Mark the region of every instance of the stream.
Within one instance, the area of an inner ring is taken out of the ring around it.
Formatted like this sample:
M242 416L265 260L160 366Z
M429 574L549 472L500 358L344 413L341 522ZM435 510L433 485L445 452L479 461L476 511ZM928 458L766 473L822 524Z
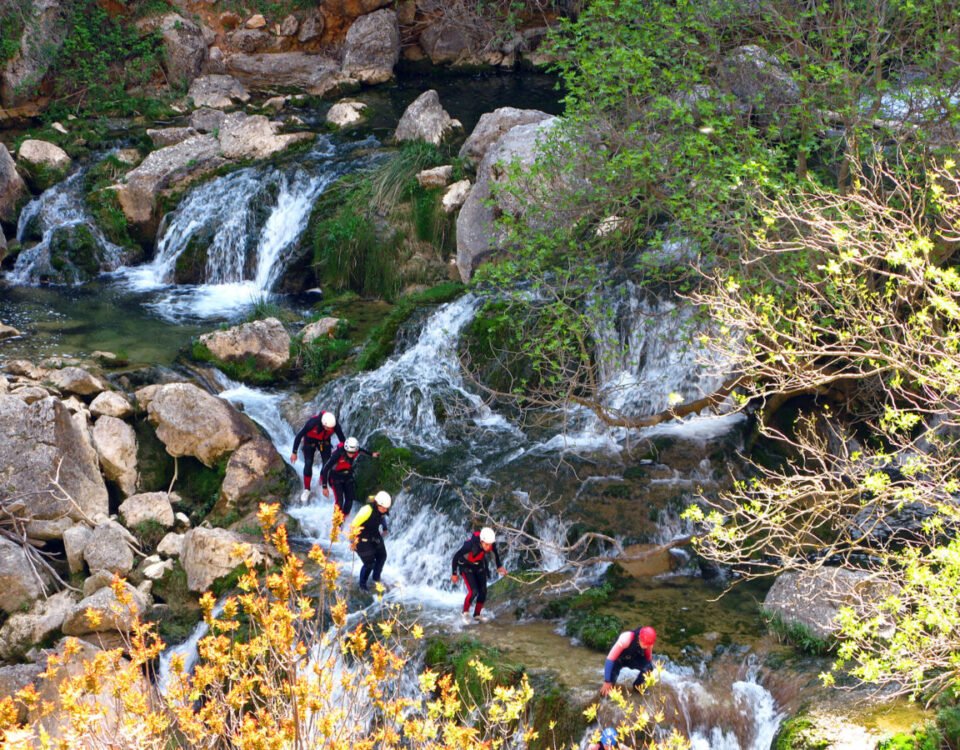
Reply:
M484 300L471 292L430 312L379 369L333 380L304 400L297 393L253 388L220 376L221 397L241 406L265 431L285 461L304 415L335 407L342 422L363 444L380 435L431 464L436 478L411 482L394 498L384 579L387 599L411 609L432 632L463 632L457 615L464 593L449 582L450 556L474 526L462 496L484 497L494 511L508 512L519 497L550 497L567 502L611 530L644 522L647 542L665 542L684 531L675 514L701 483L714 481L724 468L693 450L687 465L668 474L649 461L637 464L629 449L642 438L674 446L738 445L742 421L736 416L696 418L631 435L604 427L590 412L572 412L557 423L520 427L493 407L464 380L457 349L460 336ZM119 353L132 367L174 367L177 354L198 334L242 318L257 300L266 297L303 316L315 299L277 295L271 292L306 226L314 200L337 178L370 163L402 108L426 87L438 87L444 106L470 130L482 113L504 105L559 111L558 97L547 76L525 75L437 80L406 79L370 94L381 105L371 131L355 140L323 134L297 161L252 165L192 188L167 217L153 259L139 266L118 268L81 287L36 286L35 262L52 232L65 223L90 223L77 190L77 173L34 200L22 214L42 240L21 255L0 286L0 319L28 334L0 345L1 358L86 357L98 349ZM799 691L763 663L779 647L763 634L759 613L764 587L739 586L721 599L722 587L704 580L688 560L671 573L636 580L610 608L626 620L654 625L662 636L656 651L665 671L660 689L671 707L667 720L689 737L694 750L769 750L782 719L799 704ZM648 414L665 408L674 393L686 398L714 390L718 375L696 364L702 351L674 344L687 314L626 284L611 290L607 303L617 311L596 338L621 354L603 358L609 401L627 413ZM594 696L602 678L604 656L562 635L556 622L513 616L513 601L492 601L497 620L469 631L531 669L552 670L566 688L586 699ZM522 560L506 544L506 566L563 572L569 566L562 550L571 522L544 515L533 520L542 546ZM298 521L306 540L330 545L331 503L316 492L301 506L295 492L287 510ZM178 257L196 241L207 247L205 283L173 284ZM353 579L360 566L344 541L333 545L332 555ZM203 632L198 629L177 651L190 656ZM624 498L639 487L626 519L621 514ZM304 112L305 122L319 124L319 113Z

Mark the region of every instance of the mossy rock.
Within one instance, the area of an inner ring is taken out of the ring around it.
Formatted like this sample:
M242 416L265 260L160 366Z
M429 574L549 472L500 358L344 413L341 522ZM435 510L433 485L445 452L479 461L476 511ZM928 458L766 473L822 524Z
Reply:
M41 193L64 180L69 172L69 168L56 169L46 165L37 163L31 164L21 161L16 165L33 193Z
M103 260L103 249L88 226L81 224L68 224L55 229L50 237L48 266L43 275L47 281L60 284L79 284L90 280L100 273Z
M584 706L572 701L570 693L561 685L557 685L557 675L550 673L543 673L532 677L531 682L534 689L534 697L530 707L532 728L537 731L538 737L529 743L530 750L552 750L557 747L575 747L586 730L587 723L583 714Z
M205 281L209 247L212 238L204 234L197 234L190 238L185 248L176 259L174 271L174 282L178 284L201 284Z
M174 474L174 459L166 451L164 444L160 441L152 424L146 419L138 419L133 424L137 440L137 466L139 474L139 492L146 492L167 491Z
M830 740L817 736L817 728L815 724L806 714L802 713L784 721L780 728L774 741L771 750L827 750L831 744Z
M199 605L199 596L188 589L186 572L177 560L173 567L165 573L163 577L153 583L151 592L155 600L159 603L167 605L166 609L156 611L160 614L154 616L160 636L169 644L183 642L202 618L202 611Z

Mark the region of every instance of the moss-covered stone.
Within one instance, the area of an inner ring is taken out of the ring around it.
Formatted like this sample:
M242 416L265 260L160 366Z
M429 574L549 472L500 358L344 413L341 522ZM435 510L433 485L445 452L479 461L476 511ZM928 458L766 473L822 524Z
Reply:
M165 573L162 578L154 582L151 591L154 598L158 603L165 604L167 608L155 609L153 616L161 636L169 645L184 641L202 618L202 612L199 605L199 596L188 590L186 572L177 560L173 567Z
M780 728L772 746L772 750L827 750L832 743L827 739L817 736L815 723L805 714L801 713L784 721Z
M198 233L191 237L186 247L176 259L174 270L174 281L178 284L200 284L205 281L209 247L211 238L204 233Z
M88 226L81 224L66 224L53 230L49 242L48 250L49 254L47 266L41 273L45 281L60 284L78 284L88 281L100 273L103 260L103 249Z

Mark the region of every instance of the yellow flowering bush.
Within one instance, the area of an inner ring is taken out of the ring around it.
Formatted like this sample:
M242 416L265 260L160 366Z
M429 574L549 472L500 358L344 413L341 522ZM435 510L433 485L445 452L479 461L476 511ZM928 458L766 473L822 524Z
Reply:
M275 567L260 575L249 563L234 593L217 604L209 592L200 599L208 632L199 642L197 664L188 671L182 657L173 657L163 692L157 686L157 663L165 646L152 624L144 620L120 578L112 586L119 604L134 621L122 647L99 651L73 638L49 659L42 691L31 686L0 700L0 735L6 748L44 747L57 749L164 750L191 748L206 750L400 750L472 750L521 747L536 739L527 711L534 694L524 674L514 686L494 685L489 668L480 661L471 664L485 688L483 700L465 707L453 677L429 671L416 675L410 651L423 636L422 626L405 622L396 609L379 600L374 614L349 612L337 566L318 545L303 559L291 552L285 526L277 522L278 506L261 505L259 517L267 541L278 552Z

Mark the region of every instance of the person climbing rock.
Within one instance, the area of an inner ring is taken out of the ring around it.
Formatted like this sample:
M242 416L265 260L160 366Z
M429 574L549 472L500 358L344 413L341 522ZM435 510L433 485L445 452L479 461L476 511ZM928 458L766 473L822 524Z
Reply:
M587 750L607 750L618 747L617 734L617 730L611 727L604 729L601 733L599 741L588 745Z
M503 576L507 575L496 547L496 534L490 527L484 527L481 531L475 532L457 551L453 557L451 581L455 584L460 580L458 574L462 575L467 591L461 616L464 623L489 621L490 617L483 609L487 593L487 580L489 575L487 554L492 553L498 574ZM469 611L472 600L476 600L472 621Z
M615 685L621 669L625 667L639 670L639 674L633 684L634 688L638 688L644 681L646 673L653 669L653 649L656 639L656 632L653 627L646 626L634 630L621 633L609 652L605 663L604 674L604 681L600 691L603 696L608 695Z
M297 453L302 440L304 461L303 478L303 490L300 497L300 502L306 502L310 494L315 453L319 450L321 458L321 467L329 459L332 452L332 435L336 435L341 445L345 440L343 431L334 414L330 412L322 411L310 417L295 437L290 462L295 464L297 460Z
M335 505L339 508L344 517L349 515L355 498L356 482L354 475L354 464L360 455L367 455L375 458L380 456L378 452L372 452L360 446L358 440L354 437L348 437L331 455L323 465L321 472L322 493L325 497L329 497L329 487L333 488Z
M357 553L363 563L359 575L359 589L369 592L368 581L372 571L372 583L378 583L387 557L383 535L388 531L386 519L392 504L392 499L389 493L380 491L363 506L351 523L351 549Z

